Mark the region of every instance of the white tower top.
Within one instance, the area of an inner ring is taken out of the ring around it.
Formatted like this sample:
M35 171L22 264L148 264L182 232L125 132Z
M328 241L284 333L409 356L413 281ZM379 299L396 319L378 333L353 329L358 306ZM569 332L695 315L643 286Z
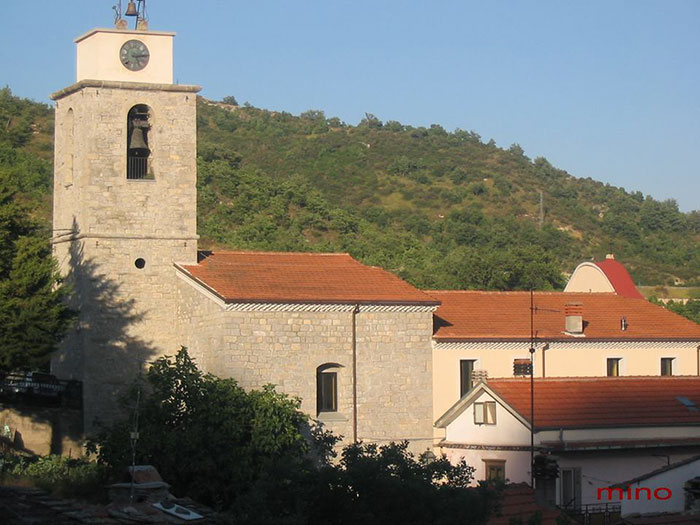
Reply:
M77 81L86 80L97 80L168 84L173 84L173 38L176 33L169 32L114 29L94 29L77 38Z

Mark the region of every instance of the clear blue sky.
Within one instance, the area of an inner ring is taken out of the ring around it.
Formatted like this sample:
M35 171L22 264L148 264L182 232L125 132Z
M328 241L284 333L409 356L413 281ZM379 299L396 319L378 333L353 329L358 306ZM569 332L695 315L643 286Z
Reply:
M355 125L368 111L382 120L395 120L416 126L437 123L449 130L457 128L474 131L504 147L519 142L529 157L545 156L552 164L578 177L588 177L664 199L676 198L682 210L700 209L700 0L585 0L476 1L458 0L328 0L239 2L219 0L147 0L151 29L177 31L175 67L177 82L202 84L204 96L215 100L231 94L258 107L295 113L315 108ZM74 82L74 38L94 27L112 27L112 0L20 0L3 2L0 38L0 84L8 84L17 95L48 102L48 94Z

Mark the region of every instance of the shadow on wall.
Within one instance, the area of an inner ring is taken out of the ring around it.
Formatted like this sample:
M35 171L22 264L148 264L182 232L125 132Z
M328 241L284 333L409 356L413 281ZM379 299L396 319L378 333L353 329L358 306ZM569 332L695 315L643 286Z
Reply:
M52 359L52 372L60 379L82 381L83 405L77 416L62 408L13 407L21 418L22 429L18 428L27 449L31 449L29 435L42 434L41 443L50 443L48 450L52 453L67 453L83 442L85 435L94 432L100 423L110 423L120 415L121 399L156 353L152 343L133 334L139 333L138 326L147 316L147 312L138 311L134 300L119 280L107 275L108 269L85 256L86 248L84 243L93 243L87 251L100 252L101 260L119 259L119 253L110 253L109 238L101 243L99 239L80 240L79 227L75 218L68 241L69 270L64 282L71 288L70 307L78 313L76 321ZM0 418L0 431L5 423Z

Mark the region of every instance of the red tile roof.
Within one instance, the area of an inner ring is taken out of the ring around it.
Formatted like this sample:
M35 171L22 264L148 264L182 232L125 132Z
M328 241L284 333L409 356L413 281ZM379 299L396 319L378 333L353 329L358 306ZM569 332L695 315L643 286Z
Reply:
M581 303L583 307L583 334L586 339L623 340L700 340L700 325L645 300L634 299L609 293L534 292L534 328L538 339L555 340L581 340L577 337L565 333L565 307L567 303ZM462 340L466 341L491 340L528 340L530 336L530 292L442 291L426 291L443 304L436 310L435 337L438 341ZM627 330L621 330L621 321L624 316Z
M683 397L691 401L700 409L700 376L682 376L678 377L547 378L535 380L535 425L536 429L551 428L576 428L667 425L685 424L700 425L700 410L691 410L676 398ZM526 420L530 422L530 379L491 379L486 383L489 387Z
M227 302L314 303L384 304L439 305L438 301L392 274L380 268L363 265L347 254L288 253L230 251L207 254L199 264L177 267Z
M555 525L559 523L556 519L565 514L561 511L547 508L536 503L535 498L534 490L527 485L523 483L521 484L511 484L506 486L504 490L499 512L488 520L487 525L508 525L514 522L521 523L527 523L535 514L540 513L540 520L536 522L545 525Z
M645 298L637 289L629 273L621 263L612 258L608 258L602 261L593 263L601 269L608 279L617 294L629 298Z

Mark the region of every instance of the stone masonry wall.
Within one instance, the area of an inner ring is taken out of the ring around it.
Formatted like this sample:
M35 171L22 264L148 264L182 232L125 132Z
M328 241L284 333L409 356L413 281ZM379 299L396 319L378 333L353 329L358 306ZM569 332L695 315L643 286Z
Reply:
M73 288L72 306L79 311L78 322L52 360L52 370L58 377L79 379L84 383L84 419L86 432L94 431L94 420L110 421L117 415L117 398L150 361L164 354L174 354L178 349L175 328L177 289L174 262L193 264L196 260L196 96L190 87L131 84L119 87L106 83L100 87L75 85L56 96L56 165L54 179L54 221L53 246L61 271ZM151 110L151 129L148 136L154 180L127 180L126 175L127 114L136 104L147 104ZM145 266L138 268L134 263L142 258Z
M258 388L269 382L275 384L279 391L301 397L303 411L316 419L316 370L321 364L338 363L338 414L323 414L319 417L329 429L345 437L345 443L352 439L352 313L348 311L331 312L257 311L227 311L187 282L180 281L178 315L182 341L203 369L220 377L235 378L245 389ZM364 441L388 442L411 438L411 449L418 453L425 451L432 444L432 363L431 344L432 312L361 312L357 313L357 360L358 438Z

